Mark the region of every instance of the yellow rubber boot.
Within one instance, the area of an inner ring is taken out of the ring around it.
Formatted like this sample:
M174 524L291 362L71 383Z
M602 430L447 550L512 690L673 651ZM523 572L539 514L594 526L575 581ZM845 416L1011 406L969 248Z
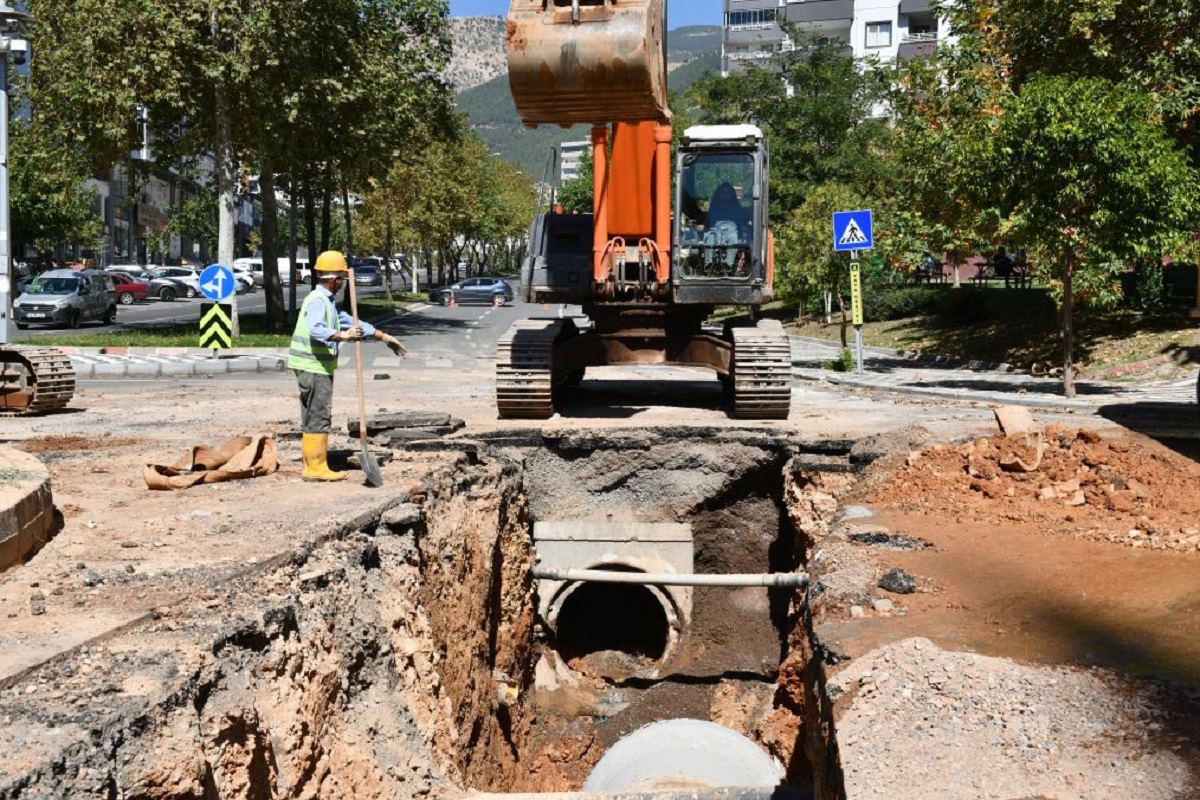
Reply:
M302 479L306 481L339 481L347 479L346 472L331 471L327 463L328 434L317 434L303 433L302 438L302 452L304 464Z

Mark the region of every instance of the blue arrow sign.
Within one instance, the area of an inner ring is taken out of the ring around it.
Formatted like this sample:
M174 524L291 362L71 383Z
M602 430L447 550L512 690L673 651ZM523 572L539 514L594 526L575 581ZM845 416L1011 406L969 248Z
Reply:
M234 294L236 287L235 281L232 271L227 267L217 264L208 266L201 274L199 281L201 292L208 298L218 303L222 302Z
M833 249L839 252L866 249L871 249L873 245L873 235L872 210L862 210L838 212L833 213Z

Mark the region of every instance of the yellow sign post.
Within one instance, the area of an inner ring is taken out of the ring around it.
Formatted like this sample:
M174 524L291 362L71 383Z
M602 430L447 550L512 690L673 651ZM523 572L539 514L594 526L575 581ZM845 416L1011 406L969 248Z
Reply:
M864 323L863 312L862 284L861 279L861 267L856 259L851 261L850 270L851 292L851 304L852 324L857 327L861 327Z
M210 348L214 351L232 347L232 305L217 303L201 303L200 330L200 348Z

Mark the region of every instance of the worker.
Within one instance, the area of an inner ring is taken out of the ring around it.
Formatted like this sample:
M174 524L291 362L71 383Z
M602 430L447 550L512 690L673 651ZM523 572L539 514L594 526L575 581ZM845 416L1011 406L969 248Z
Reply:
M346 479L346 473L329 469L327 460L333 390L333 377L337 364L339 343L358 341L366 336L381 341L397 355L405 355L405 348L396 338L364 322L355 325L352 317L336 308L335 297L351 277L344 254L336 251L327 251L320 254L314 266L316 286L303 303L291 342L288 365L295 372L299 386L302 422L302 452L304 464L302 478L307 481L338 481Z
M705 244L728 245L745 242L745 229L750 221L749 211L739 202L735 188L729 182L723 182L717 187L712 196L708 212L708 231Z

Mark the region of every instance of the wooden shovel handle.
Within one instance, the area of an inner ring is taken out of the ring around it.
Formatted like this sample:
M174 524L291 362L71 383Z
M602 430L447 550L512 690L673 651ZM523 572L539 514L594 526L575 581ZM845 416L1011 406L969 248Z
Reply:
M361 355L361 338L355 341L355 359L356 381L358 398L360 426L360 440L364 449L366 445L365 403ZM356 328L359 323L358 318L355 280L354 271L349 270L349 290L353 324Z

